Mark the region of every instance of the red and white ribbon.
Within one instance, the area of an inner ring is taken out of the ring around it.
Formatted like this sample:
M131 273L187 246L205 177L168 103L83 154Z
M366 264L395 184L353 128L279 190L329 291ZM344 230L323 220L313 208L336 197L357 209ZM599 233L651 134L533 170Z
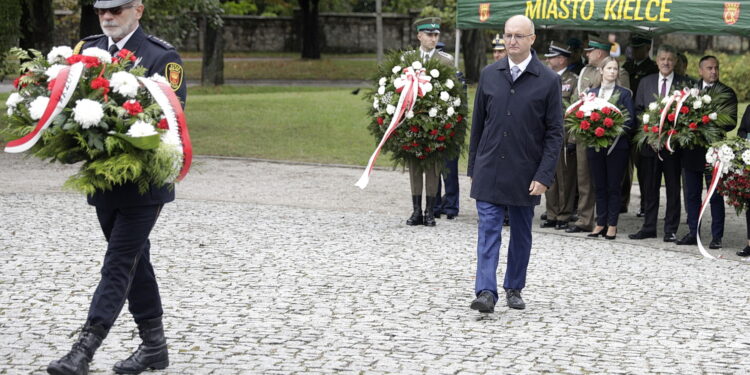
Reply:
M717 155L717 160L714 164L711 180L707 190L706 196L704 198L700 208L697 226L696 235L697 244L700 252L705 258L714 259L714 257L709 254L703 246L700 237L700 226L702 218L706 208L710 205L710 200L716 190L722 174L723 164L721 160L719 160Z
M431 80L431 77L425 74L425 68L415 69L408 67L403 69L403 73L400 78L404 85L396 90L400 95L394 114L380 142L369 159L367 167L355 185L363 190L369 184L369 176L383 146L399 125L404 121L406 113L412 111L418 97L423 97L426 92L425 89L426 84Z
M684 103L689 97L690 89L685 88L681 91L677 92L673 95L673 100L677 101L675 108L675 117L673 123L673 128L677 128L677 123L680 113L680 111ZM675 152L671 146L671 142L672 132L668 132L668 136L665 144L665 148L671 152Z
M4 150L9 153L20 153L26 151L35 145L41 137L44 132L52 123L55 117L62 112L71 98L77 87L83 72L84 64L80 62L61 69L56 78L50 94L50 99L44 112L33 131L19 139L8 142Z

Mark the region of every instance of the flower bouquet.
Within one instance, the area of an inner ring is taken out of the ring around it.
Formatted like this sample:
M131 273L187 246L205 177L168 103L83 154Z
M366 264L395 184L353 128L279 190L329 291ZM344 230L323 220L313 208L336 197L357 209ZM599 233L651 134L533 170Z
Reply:
M565 112L565 126L571 136L575 138L577 144L595 148L597 152L603 147L609 147L615 144L617 140L625 131L623 126L629 115L625 109L619 109L615 104L620 96L617 92L608 100L597 97L590 92L568 107Z
M390 152L396 164L404 165L411 160L427 163L441 163L445 160L458 157L464 148L467 125L466 117L468 110L466 94L460 83L456 83L456 72L454 68L441 63L435 58L422 63L418 51L396 51L387 56L374 79L374 89L366 95L366 100L372 104L369 111L370 121L368 128L380 143L371 157L366 170L357 185L363 188L367 185L367 178L380 151Z
M750 207L750 141L740 138L733 138L712 144L706 154L706 160L708 165L713 167L712 186L708 186L711 192L711 187L715 184L716 191L721 195L727 198L726 202L735 208L738 214Z
M732 123L732 119L728 112L728 107L722 103L727 103L722 94L712 96L707 94L703 94L697 89L685 88L659 100L651 102L641 117L642 131L638 131L635 138L639 148L648 145L657 150L664 148L673 153L675 143L683 148L690 149L697 147L707 147L711 144L720 140L726 135L723 126Z
M145 68L138 65L139 61L130 51L123 49L114 57L100 48L87 48L79 55L73 55L71 47L54 47L46 57L36 50L13 49L12 53L21 61L21 76L14 81L15 90L7 100L7 127L1 131L9 138L20 138L7 143L4 151L15 153L27 151L32 155L43 159L65 163L83 162L78 172L66 181L65 187L90 195L97 191L111 190L116 185L135 183L143 193L152 185L161 186L182 179L189 170L192 150L183 112L179 101L163 77L156 76L144 78Z

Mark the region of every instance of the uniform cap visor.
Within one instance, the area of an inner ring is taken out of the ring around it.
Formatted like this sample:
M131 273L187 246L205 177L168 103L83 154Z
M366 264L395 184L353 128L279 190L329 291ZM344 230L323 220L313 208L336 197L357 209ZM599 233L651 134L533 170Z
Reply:
M99 9L104 9L113 8L128 4L134 1L135 0L98 0L94 3L93 7Z

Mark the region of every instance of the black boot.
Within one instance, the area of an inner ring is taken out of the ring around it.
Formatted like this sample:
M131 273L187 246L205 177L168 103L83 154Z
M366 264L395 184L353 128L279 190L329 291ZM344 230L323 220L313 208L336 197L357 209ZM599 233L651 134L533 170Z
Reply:
M98 325L91 325L88 321L81 331L77 342L73 344L72 349L64 356L58 360L52 361L47 368L47 373L55 375L87 375L89 370L89 364L92 360L95 352L101 344L107 334L108 330Z
M125 360L117 362L113 368L114 372L118 374L138 374L148 369L164 369L169 366L168 352L166 340L164 333L161 316L138 324L139 335L142 341L137 350L129 357Z
M419 225L423 225L423 220L421 206L422 195L412 195L413 208L413 212L409 219L407 219L406 224L412 226Z
M424 217L423 221L425 226L434 226L436 225L433 207L435 202L435 197L426 196L426 208L424 212Z

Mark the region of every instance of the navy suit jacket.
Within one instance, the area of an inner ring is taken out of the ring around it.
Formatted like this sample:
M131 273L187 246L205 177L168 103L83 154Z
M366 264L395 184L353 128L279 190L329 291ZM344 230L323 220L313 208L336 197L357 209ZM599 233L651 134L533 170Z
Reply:
M619 98L615 104L621 111L626 110L629 119L622 124L626 133L622 135L615 146L616 149L629 149L629 140L633 133L634 129L634 121L635 111L631 91L623 87L616 85L613 94L619 93ZM597 87L590 90L588 90L598 96L601 87Z
M513 82L510 73L508 56L484 68L480 76L473 113L468 167L468 175L472 177L471 198L501 205L532 206L540 204L540 196L530 196L528 190L533 179L549 187L553 183L555 170L563 139L561 85L559 76L540 61L532 49L532 59L523 73Z
M88 203L101 208L111 209L123 207L142 206L161 204L173 201L175 197L174 184L169 184L162 186L152 186L145 194L140 194L136 185L132 183L121 184L108 191L98 191L88 198ZM182 62L174 47L159 39L144 33L140 25L123 47L134 53L137 58L141 58L140 65L147 68L147 77L157 73L169 79L167 67L169 63L177 64L182 68ZM84 38L84 43L81 50L91 47L96 47L106 50L108 49L108 39L106 35L101 34ZM180 78L179 87L173 87L184 108L187 92L183 74Z
M641 128L640 117L650 103L656 101L660 91L659 82L659 73L655 73L645 77L640 82L636 94L635 102L634 102L636 114L635 120L637 125L636 128ZM686 87L692 87L693 83L689 78L675 73L672 84L669 90L668 94ZM656 152L649 146L645 145L640 149L640 155L648 157L656 157Z
M732 130L736 127L737 119L737 98L733 89L720 82L717 82L709 88L705 90L705 93L713 96L722 94L727 96L726 103L729 107L729 113L732 120L731 124L724 126L724 130L728 132ZM704 171L706 162L705 157L707 149L703 147L695 147L692 149L683 150L681 161L684 169L694 171ZM695 83L695 88L702 89L702 81Z

